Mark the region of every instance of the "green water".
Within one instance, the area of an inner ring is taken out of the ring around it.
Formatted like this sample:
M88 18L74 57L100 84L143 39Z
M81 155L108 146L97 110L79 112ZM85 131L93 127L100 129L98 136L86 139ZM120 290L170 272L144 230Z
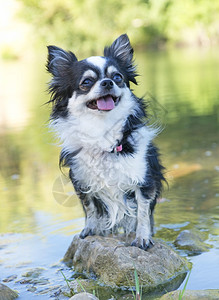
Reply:
M5 284L20 292L20 299L33 299L37 296L41 299L47 299L59 292L59 286L66 284L59 270L62 269L67 278L71 276L71 271L60 262L74 234L80 232L84 223L83 212L79 202L72 193L70 185L66 184L63 193L60 186L60 172L58 166L59 147L46 126L49 115L49 107L43 105L48 99L45 90L49 78L44 69L45 53L43 57L38 56L11 62L0 62L2 78L0 84L0 103L1 107L0 118L0 281L11 275L15 278ZM181 230L194 228L205 232L207 243L212 245L211 251L195 256L188 256L193 265L187 289L210 289L219 287L219 245L218 241L219 207L219 56L216 50L176 50L171 52L137 53L136 60L140 74L138 87L134 87L138 96L145 96L149 103L150 111L150 121L160 128L160 136L155 140L161 151L170 188L164 191L163 196L155 211L156 235L171 244ZM28 283L24 281L26 271L41 266L44 281ZM187 253L181 250L179 254L187 256Z

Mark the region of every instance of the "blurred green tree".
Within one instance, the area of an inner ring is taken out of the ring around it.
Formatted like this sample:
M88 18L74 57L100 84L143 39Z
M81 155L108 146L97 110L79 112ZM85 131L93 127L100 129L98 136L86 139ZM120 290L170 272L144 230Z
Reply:
M167 43L174 44L210 45L219 41L219 0L213 0L209 1L205 0L141 0L130 1L124 0L54 0L50 1L46 0L18 0L23 3L21 11L22 16L32 24L36 37L40 37L43 42L47 44L56 44L62 47L79 50L83 53L89 52L93 54L122 33L127 32L135 46L149 46L160 47Z

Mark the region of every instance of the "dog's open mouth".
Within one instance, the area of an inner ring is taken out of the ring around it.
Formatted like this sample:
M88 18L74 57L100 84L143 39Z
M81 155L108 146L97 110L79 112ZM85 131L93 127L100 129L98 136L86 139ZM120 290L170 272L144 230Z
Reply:
M109 111L115 108L120 99L119 97L115 97L111 95L108 95L101 97L97 99L92 100L86 103L87 107L94 110Z

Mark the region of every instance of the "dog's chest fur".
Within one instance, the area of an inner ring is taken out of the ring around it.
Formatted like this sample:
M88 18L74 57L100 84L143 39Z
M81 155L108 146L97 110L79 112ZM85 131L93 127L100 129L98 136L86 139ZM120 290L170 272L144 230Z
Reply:
M136 149L133 154L124 154L122 151L118 153L112 152L117 140L122 139L122 127L119 123L119 129L115 130L111 130L109 136L109 126L104 127L105 122L96 124L96 131L88 130L88 126L83 127L83 117L80 121L81 126L78 126L77 121L72 119L68 121L60 119L55 121L54 125L62 140L63 152L69 156L68 163L76 182L81 192L86 193L88 198L96 197L102 201L107 208L111 219L110 224L105 224L109 221L104 218L101 219L104 227L111 226L120 222L124 217L125 214L136 218L136 203L131 200L127 199L125 195L130 192L135 192L137 186L144 184L147 174L147 162L146 158L148 146L155 135L155 131L145 126L141 127L130 133L126 140Z
M137 205L134 199L129 199L126 197L127 193L135 192L136 188L142 184L144 184L147 172L147 163L146 158L147 148L152 136L152 132L143 127L129 137L130 141L136 145L136 152L130 155L123 155L122 153L106 152L94 145L89 148L82 149L78 155L72 160L72 170L76 179L79 184L82 191L86 193L88 198L96 197L102 201L107 208L108 212L111 217L110 222L106 215L100 219L103 228L111 227L115 224L119 224L123 220L125 215L127 215L136 219L136 211Z
M68 163L74 174L74 176L80 184L85 190L88 189L92 192L98 192L104 189L109 189L111 191L119 189L125 191L132 189L134 185L144 182L147 170L147 160L146 162L147 147L155 135L155 131L145 126L134 131L127 137L127 141L132 145L135 150L134 153L123 153L123 151L116 153L112 150L115 148L117 141L122 140L122 128L121 124L124 121L117 122L113 129L109 130L110 126L104 127L104 122L95 125L94 130L89 132L88 125L83 131L83 117L81 121L81 126L77 127L77 121L73 120L66 122L66 120L56 120L53 126L55 126L62 141L63 152L69 155L70 160ZM119 126L120 130L117 130L116 126Z
M139 144L137 149L135 153L126 155L119 153L104 151L96 146L98 145L86 149L82 149L78 156L74 160L74 172L76 177L85 187L89 187L93 191L99 191L103 189L110 188L111 190L116 189L126 190L131 188L134 185L143 181L146 173L146 165L145 156L147 144L147 140L143 140L141 141L135 142ZM134 139L130 138L134 143L135 143Z

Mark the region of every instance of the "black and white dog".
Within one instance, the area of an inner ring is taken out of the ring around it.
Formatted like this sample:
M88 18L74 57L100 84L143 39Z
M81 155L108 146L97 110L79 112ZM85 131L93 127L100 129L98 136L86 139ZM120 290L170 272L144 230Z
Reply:
M72 52L67 52L55 46L48 46L49 55L48 56L47 69L53 76L49 89L53 106L51 117L51 126L57 132L62 144L62 149L60 157L60 165L70 167L70 178L81 201L86 215L86 224L80 235L81 239L91 235L105 235L116 232L122 227L126 234L133 232L137 234L132 245L146 250L153 242L152 238L153 230L153 212L157 198L160 194L164 180L163 168L159 161L157 149L151 142L156 135L156 130L147 125L147 118L143 100L136 97L130 89L130 82L137 84L136 79L137 74L133 61L133 51L128 36L124 34L114 41L112 45L104 49L104 56L95 56L79 61Z

